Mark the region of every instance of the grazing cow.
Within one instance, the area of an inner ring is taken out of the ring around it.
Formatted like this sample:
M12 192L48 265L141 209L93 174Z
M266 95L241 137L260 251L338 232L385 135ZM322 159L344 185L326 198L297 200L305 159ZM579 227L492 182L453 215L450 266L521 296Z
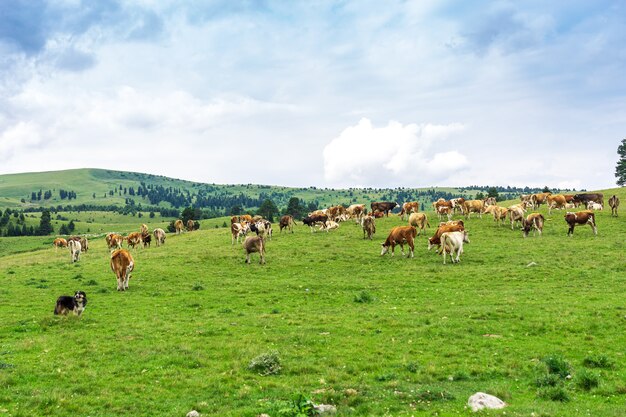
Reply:
M128 235L125 239L127 242L129 248L136 248L134 247L138 245L141 246L142 244L142 235L138 232L132 232L128 234Z
M466 200L462 197L458 197L460 198L456 198L449 200L449 201L452 207L454 213L458 212L456 211L461 211L461 213L463 209L462 207Z
M462 210L466 218L471 218L471 213L478 213L480 218L482 218L482 213L484 208L484 204L483 200L468 200L464 202Z
M504 207L497 206L493 206L494 208L492 212L494 218L494 222L498 222L499 226L503 225L507 217L507 216L509 209Z
M382 247L381 256L385 255L391 246L391 256L394 256L395 246L400 245L402 254L404 257L404 244L407 243L410 249L408 257L413 258L414 256L414 239L417 234L416 228L412 226L399 226L393 228L390 233L385 242L381 244Z
M109 250L120 249L122 248L122 244L124 240L124 237L118 234L112 233L106 236L109 238L107 242L107 246Z
M330 220L339 221L345 217L346 213L346 208L341 205L337 205L339 206L335 206L328 208L327 215L328 215Z
M574 230L575 225L582 225L589 224L591 227L595 235L597 235L597 227L595 221L595 213L591 211L585 210L587 211L573 212L567 212L565 216L565 220L568 224L569 228L568 232L568 236L573 236Z
M320 214L322 215L311 215L306 217L302 220L304 225L308 225L311 229L311 232L313 232L313 227L318 223L326 223L328 220L328 216L324 214Z
M321 224L319 230L324 230L327 232L331 231L329 230L334 230L339 228L339 223L332 220L330 220L325 223Z
M579 205L572 203L566 203L564 208L567 209L572 209L577 207Z
M530 213L526 218L522 220L522 229L524 237L527 238L532 227L533 231L533 236L535 236L535 231L538 231L541 237L545 219L542 214L538 213Z
M415 226L418 231L418 235L421 235L421 232L424 231L426 226L430 228L426 214L422 213L411 213L408 220L409 226Z
M124 249L118 249L111 253L110 267L116 276L117 284L117 291L124 291L129 288L129 280L134 267L134 261L130 252Z
M140 233L143 235L149 234L149 230L147 225L146 224L142 224L140 227Z
M57 251L60 246L62 248L67 247L67 243L66 239L62 238L57 238L53 240L53 245Z
M240 215L239 217L239 221L240 223L247 222L248 224L252 223L252 216L247 214L243 215Z
M231 225L231 245L235 245L234 244L236 240L238 244L239 243L239 239L244 237L247 233L250 228L247 223L234 223L232 224Z
M601 204L596 203L592 201L589 201L587 204L587 209L590 210L602 211L603 209L603 205Z
M530 194L521 194L520 197L521 202L530 203L531 203L532 195Z
M551 214L552 209L563 209L567 203L567 200L564 195L549 195L546 197L546 201L548 208L548 213Z
M514 230L514 225L518 222L522 222L524 218L524 214L525 212L523 208L519 205L513 205L508 208L508 213L510 221L511 226L511 230Z
M441 198L437 200L437 201L433 203L433 208L436 213L439 213L439 208L444 207L450 208L451 212L453 209L453 204L451 201L447 201Z
M364 239L366 238L366 234L368 239L372 240L373 233L374 235L376 231L375 221L374 217L367 215L369 216L364 216L361 221L361 225L363 230L364 235Z
M272 231L271 222L264 219L262 219L250 225L250 230L256 233L257 236L269 237L270 241L272 237Z
M192 232L194 229L195 231L195 224L194 220L190 219L189 219L186 224L187 231Z
M484 199L484 206L494 206L497 204L496 199L495 197L486 197L488 198Z
M531 198L531 203L534 208L539 208L541 204L543 204L546 202L548 195L551 195L551 192L543 192L541 193L537 193L532 195Z
M73 240L81 243L81 252L87 252L88 250L88 240L84 237L77 236L73 236L68 238L68 243Z
M164 230L160 228L155 228L157 229L154 229L153 233L157 247L165 243L166 235Z
M452 218L452 207L442 205L437 207L437 212L439 220L442 220L443 216L446 215L449 222Z
M81 244L79 240L69 240L67 245L69 249L70 253L71 264L72 263L80 261L81 247L82 249Z
M361 221L362 218L365 213L365 205L363 204L354 204L349 206L346 210L347 214L348 214L349 218L354 218L357 223Z
M602 193L583 193L579 194L575 194L573 198L574 203L578 203L587 206L588 202L591 201L595 202L604 206L604 198Z
M295 222L293 216L289 215L285 215L280 218L279 225L279 233L282 233L282 230L285 229L289 230L292 234L293 232L293 227Z
M147 233L142 235L142 240L143 246L144 248L149 247L150 247L152 236L150 233Z
M441 235L446 232L463 231L465 230L463 221L459 220L460 221L453 221L445 223L440 223L435 233L432 237L428 239L429 243L428 246L428 250L431 250L433 247L441 245Z
M612 216L617 216L618 214L618 209L620 202L619 198L615 195L613 195L609 200L608 202L610 207L611 207L612 212L611 213Z
M417 213L419 210L419 202L406 202L402 204L402 209L399 215L402 219L403 220L405 220L405 216L407 217L413 213Z
M260 253L260 264L265 264L265 246L264 241L262 236L248 236L243 243L243 246L246 253L246 263L250 264L250 254L256 252Z
M373 202L372 201L371 206L372 211L379 211L384 213L388 217L390 211L400 206L395 202Z
M176 232L176 234L179 234L183 232L184 228L184 224L182 220L179 219L175 221L174 225Z
M460 256L463 252L463 243L470 243L467 231L463 230L464 231L458 231L446 232L442 233L441 238L441 250L439 252L443 254L443 263L446 264L446 254L449 253L451 259L454 264L460 262ZM456 259L453 257L456 253Z
M563 195L566 201L566 203L574 203L575 197L574 199L574 195L568 194L564 194L566 195Z

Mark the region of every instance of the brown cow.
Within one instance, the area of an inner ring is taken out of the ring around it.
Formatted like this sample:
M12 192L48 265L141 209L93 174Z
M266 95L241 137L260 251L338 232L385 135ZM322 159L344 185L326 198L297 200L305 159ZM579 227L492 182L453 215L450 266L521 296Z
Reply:
M189 218L186 225L187 231L192 232L195 228L195 224L194 220L190 219Z
M532 194L531 198L531 202L533 207L535 208L539 208L541 204L543 204L546 202L548 195L551 195L551 192L544 192L540 193Z
M124 237L118 234L112 233L110 233L106 236L107 246L109 250L117 249L121 249L124 238Z
M390 211L400 206L395 202L373 202L372 201L371 206L372 211L380 211L384 213L388 217Z
M419 202L407 202L403 203L401 212L398 215L400 216L402 220L405 220L405 216L407 217L411 215L413 213L417 213L419 210Z
M503 225L507 217L507 216L509 209L504 207L496 206L492 206L494 207L493 212L494 222L498 222L499 226Z
M134 267L134 261L130 252L124 249L116 249L111 255L110 267L116 276L117 282L117 291L124 291L129 288L129 280Z
M53 245L57 251L59 247L63 248L67 247L67 243L66 239L62 238L57 238L53 240Z
M234 245L235 241L236 240L238 244L239 243L239 239L245 237L245 236L250 229L248 223L235 223L231 224L231 244Z
M415 226L418 231L418 235L421 235L421 232L424 231L426 226L430 228L430 225L427 218L426 214L422 213L411 213L408 221L410 226Z
M519 205L514 205L509 207L508 208L508 213L510 221L511 226L511 230L514 230L514 225L518 222L522 222L524 218L524 209Z
M380 218L384 217L384 212L380 211L376 210L378 211L374 211L370 214L375 218Z
M282 233L282 229L286 229L292 233L293 233L293 227L295 222L293 216L289 215L285 215L280 218L279 225L279 233Z
M496 199L495 197L488 197L482 201L484 201L484 206L493 206L497 204Z
M478 213L480 218L482 218L482 213L484 208L484 204L483 200L468 200L463 203L462 210L466 218L471 218L471 213Z
M154 229L153 233L157 247L165 243L166 235L164 230L160 228L155 228L157 229Z
M373 216L367 215L362 218L361 223L364 235L364 240L367 236L371 241L373 235L376 231L375 220Z
M530 213L526 218L522 220L522 229L524 238L527 238L532 227L533 231L533 236L535 235L535 231L538 231L541 237L545 219L542 214L538 213Z
M402 254L404 257L404 244L407 243L410 249L408 257L413 258L414 256L414 239L417 234L416 228L412 226L399 226L393 228L390 233L385 242L381 244L382 248L381 252L381 256L385 255L391 246L391 256L394 256L395 246L400 245Z
M440 223L438 228L435 233L432 237L428 239L429 243L428 246L428 250L431 250L433 247L441 245L441 235L446 232L463 231L465 230L463 221L458 220L460 221L456 221L444 223Z
M573 201L576 203L582 204L587 207L588 202L591 201L600 204L604 206L604 198L602 193L583 193L574 195Z
M316 224L319 223L325 224L328 220L328 216L323 214L321 215L311 215L306 217L302 220L304 225L307 225L311 228L311 232L313 232L313 229Z
M586 211L574 212L569 212L564 216L565 220L568 224L569 228L568 232L568 236L573 236L574 230L575 225L582 225L589 224L593 231L594 235L597 235L597 227L595 221L595 214L593 211L585 210Z
M260 253L260 264L265 264L265 246L264 241L262 236L248 236L243 243L243 246L246 253L246 263L250 264L250 254L256 252Z
M184 224L182 220L179 219L175 221L174 225L176 232L176 234L179 234L183 232L184 228Z
M610 207L611 207L612 212L611 215L614 216L618 216L618 209L620 202L619 198L615 195L613 195L609 200L608 202Z
M359 223L365 213L365 205L363 204L354 204L349 206L346 210L347 213L350 218L354 218L357 223Z
M231 224L240 222L240 220L239 216L232 216L231 219Z
M248 224L252 223L252 216L247 214L243 215L240 215L239 217L239 221L240 223L247 222Z
M552 209L564 209L566 204L567 204L567 200L564 195L549 195L546 197L546 201L548 208L548 213L551 214Z
M142 224L140 227L140 232L142 235L146 235L149 234L149 230L147 225L146 224Z
M129 248L134 248L138 245L141 246L143 242L142 237L142 235L138 232L132 232L128 234L128 235L125 239L127 242Z

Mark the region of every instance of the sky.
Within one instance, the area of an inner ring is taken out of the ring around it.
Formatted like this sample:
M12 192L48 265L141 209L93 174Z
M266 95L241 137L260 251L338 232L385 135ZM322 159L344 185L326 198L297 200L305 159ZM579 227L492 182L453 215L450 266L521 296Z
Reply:
M100 1L62 0L0 0L0 174L90 167L142 172L208 183L250 183L305 187L408 187L498 185L596 189L614 187L618 145L626 135L626 2L597 0L527 1L384 1L374 0L316 1L214 0L181 2L173 0Z

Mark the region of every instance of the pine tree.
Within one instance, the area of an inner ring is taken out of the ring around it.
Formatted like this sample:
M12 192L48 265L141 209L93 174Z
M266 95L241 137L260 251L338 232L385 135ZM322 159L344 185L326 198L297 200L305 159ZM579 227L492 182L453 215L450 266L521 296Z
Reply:
M626 185L626 138L622 139L621 143L618 148L617 152L619 156L619 159L616 166L615 175L617 179L616 183L620 186Z
M274 220L274 215L278 215L279 213L278 209L273 201L267 198L261 205L257 213L257 214L262 216L271 222L275 221Z
M53 227L51 223L51 218L50 211L48 210L44 210L41 216L40 223L37 234L43 236L48 235L54 231Z

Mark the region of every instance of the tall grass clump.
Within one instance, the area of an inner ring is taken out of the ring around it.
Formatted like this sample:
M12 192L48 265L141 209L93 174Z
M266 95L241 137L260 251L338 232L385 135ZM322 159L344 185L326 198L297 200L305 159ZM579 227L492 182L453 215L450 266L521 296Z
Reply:
M281 362L278 352L275 351L271 352L264 353L258 356L251 360L248 366L248 369L257 373L263 376L274 375L280 373L281 369L282 369Z

